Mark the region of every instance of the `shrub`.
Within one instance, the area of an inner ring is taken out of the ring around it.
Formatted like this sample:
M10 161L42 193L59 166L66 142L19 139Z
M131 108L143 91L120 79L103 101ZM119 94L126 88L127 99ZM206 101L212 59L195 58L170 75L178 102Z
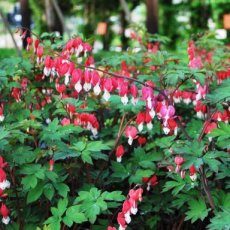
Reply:
M91 45L77 36L64 43L51 38L47 35L29 42L27 57L4 59L0 64L1 97L0 118L1 122L0 143L1 154L0 163L0 187L2 224L1 229L48 229L52 230L67 229L137 229L179 229L229 229L230 195L229 170L230 128L228 123L230 114L229 100L230 84L229 48L223 46L206 35L196 40L191 40L188 45L188 62L172 55L162 50L159 41L150 43L148 35L142 37L132 34L132 39L137 39L139 46L138 52L129 51L112 56L95 63L93 58Z

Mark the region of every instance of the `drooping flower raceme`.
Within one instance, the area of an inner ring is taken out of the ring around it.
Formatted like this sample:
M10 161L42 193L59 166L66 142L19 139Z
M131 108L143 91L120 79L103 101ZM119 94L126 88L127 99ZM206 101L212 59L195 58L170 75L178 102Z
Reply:
M141 188L137 188L139 189L132 189L129 191L129 195L128 199L125 200L122 207L122 211L118 213L117 220L117 221L119 225L119 230L125 230L127 226L131 221L131 215L135 215L136 214L138 210L138 206L137 202L140 201L142 201L142 197L143 189Z

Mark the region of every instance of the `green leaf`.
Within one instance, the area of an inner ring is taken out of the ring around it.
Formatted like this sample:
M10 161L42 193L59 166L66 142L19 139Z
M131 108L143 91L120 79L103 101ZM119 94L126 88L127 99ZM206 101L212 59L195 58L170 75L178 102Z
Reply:
M170 85L175 86L180 79L180 77L183 78L184 78L183 76L185 75L181 75L179 78L179 76L177 72L170 72L166 75L165 80L166 78L166 83Z
M28 146L18 146L13 149L13 154L10 156L12 157L14 162L19 165L21 165L25 163L29 163L34 161L35 157L34 151L32 151L32 148Z
M203 141L198 142L197 140L193 140L192 142L188 141L182 142L176 142L173 146L174 151L178 153L178 154L182 154L191 155L191 157L201 157L203 152L204 146L205 146Z
M228 211L229 213L230 211L230 193L224 193L226 194L222 195L221 205L223 209Z
M121 201L125 200L125 196L121 194L123 193L121 191L117 191L109 192L106 191L102 193L102 197L106 200L113 201Z
M126 168L120 163L114 161L110 164L112 165L112 169L114 173L113 172L112 177L120 178L122 180L128 177L129 175L128 169L127 171Z
M106 161L108 161L108 155L105 154L100 152L91 152L91 157L96 160L102 159Z
M74 143L72 147L69 148L72 149L73 149L77 151L78 152L82 152L86 147L86 142L80 141L76 143Z
M212 171L216 172L217 173L219 169L219 167L221 164L221 162L215 159L212 159L206 156L204 156L203 159L204 159L204 163L208 164L208 165Z
M10 132L8 131L6 131L4 127L0 127L0 140L1 140L9 136Z
M100 208L103 212L104 211L108 208L107 205L107 204L102 197L99 197L96 202L96 203Z
M42 194L43 190L44 183L43 185L43 183L39 183L38 185L37 183L37 186L29 191L27 197L27 204L31 203L39 199Z
M90 223L93 224L96 220L98 214L99 216L100 212L100 207L95 203L85 203L84 205L84 209L88 210L85 212L85 216L88 218Z
M94 199L100 198L99 197L101 193L102 192L95 187L94 187L90 189L90 193Z
M24 165L22 166L20 171L19 171L21 174L32 175L41 170L41 165L39 164L26 164L28 165Z
M203 126L203 122L200 120L195 119L191 119L189 123L187 125L186 131L188 132L189 136L190 136L195 139L197 139L200 133Z
M89 222L93 224L96 220L97 217L101 212L106 210L107 208L107 204L104 200L104 196L101 194L101 190L99 190L95 187L94 187L89 190L91 191L81 191L79 192L79 196L75 199L74 203L77 204L76 209L80 211L80 213L84 213L85 217L89 220Z
M198 200L193 199L188 202L189 207L189 211L188 211L184 214L186 214L185 220L191 220L191 223L193 223L199 219L203 221L208 215L208 213L210 209L207 209L205 202L201 198Z
M47 171L46 169L45 174L45 176L50 180L55 183L57 181L58 177L57 173L56 173L53 171Z
M52 199L54 196L54 188L52 184L46 184L44 187L44 191L43 192L46 197L48 200L52 200Z
M176 195L184 188L186 184L185 181L180 178L179 177L177 181L167 181L164 186L163 192L165 192L171 190L172 190L172 194L175 195Z
M91 193L87 191L80 191L79 194L80 195L76 198L74 203L83 202L81 201L88 200L89 202L89 200L93 201L91 200L95 200L94 199Z
M205 73L195 71L194 69L192 72L192 73L195 79L202 85L206 84L205 83L206 77Z
M129 181L130 185L131 183L135 183L137 184L142 182L142 178L145 177L149 177L154 174L153 170L147 169L139 169L135 171L134 175L130 176Z
M65 149L64 151L62 150L55 152L53 159L56 161L59 160L63 160L71 158L79 157L80 155L80 153L76 153L75 151L70 151L69 149Z
M78 224L80 224L86 221L87 221L87 219L84 214L84 213L79 212L79 206L77 205L73 206L72 206L67 209L66 213L66 217L67 217L72 221Z
M51 212L53 216L59 218L59 210L55 207L51 207Z
M49 225L50 229L51 230L60 230L61 229L61 225L60 221L56 221L54 222L53 222Z
M97 151L106 150L110 150L111 148L107 145L103 143L101 142L103 141L92 141L94 142L89 142L87 146L87 150L90 151Z
M35 176L38 178L43 180L45 178L45 174L44 170L46 169L43 168L41 169L35 173Z
M155 139L155 144L161 148L166 148L170 147L173 143L173 140L177 137L173 136L166 136L168 137L164 137Z
M73 222L70 217L66 216L62 219L64 223L64 224L68 226L69 227L71 227L73 224Z
M226 124L222 122L218 124L219 126L219 128L217 129L213 129L211 133L208 135L211 137L223 137L221 136L225 137L230 138L230 125L228 124Z
M185 194L181 193L180 194L176 194L178 195L174 198L176 199L173 199L172 204L172 206L177 208L178 209L179 209L186 203L191 199L193 198L193 196L189 194Z
M85 150L84 150L81 155L81 157L84 163L88 163L92 165L93 163L91 156L89 151Z
M140 161L139 164L142 168L150 169L155 170L156 168L155 164L153 162L146 160L142 161Z
M56 183L58 184L54 184L55 189L59 192L57 193L63 197L66 197L68 192L71 190L69 188L66 184L62 183Z
M206 96L206 100L212 104L216 104L217 102L219 103L225 100L229 100L230 98L229 91L230 93L230 79L225 79L227 80L223 80L222 84L212 91L211 92L211 93Z
M230 220L229 215L230 217L230 212L225 210L223 211L222 211L215 213L215 216L210 220L211 222L207 227L207 229L212 230L230 230Z
M28 175L30 176L23 177L22 180L23 187L26 191L27 190L31 188L35 188L35 187L37 184L37 177L33 175Z
M62 199L59 199L57 209L58 207L59 216L62 216L66 210L68 203L68 199L66 198Z

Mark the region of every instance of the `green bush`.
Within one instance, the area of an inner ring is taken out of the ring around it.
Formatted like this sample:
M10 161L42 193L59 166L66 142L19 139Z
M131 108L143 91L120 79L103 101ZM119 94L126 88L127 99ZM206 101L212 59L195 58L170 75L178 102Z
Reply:
M1 96L0 101L0 147L1 151L0 166L0 187L2 223L0 229L50 230L69 229L105 229L112 230L119 226L119 229L202 229L206 227L211 230L230 229L229 158L230 141L229 110L230 75L229 62L229 49L216 42L207 36L188 42L188 63L162 49L160 43L156 41L150 43L147 36L140 37L134 34L132 39L138 39L140 47L135 53L132 49L119 55L111 54L98 63L93 60L91 46L77 37L65 42L51 43L47 34L39 40L31 41L31 51L23 58L5 58L0 63Z

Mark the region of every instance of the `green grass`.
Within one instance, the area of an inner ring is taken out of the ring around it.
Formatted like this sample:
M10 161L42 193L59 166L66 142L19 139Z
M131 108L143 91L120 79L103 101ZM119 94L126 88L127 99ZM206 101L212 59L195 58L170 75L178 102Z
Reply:
M0 48L0 59L2 59L10 57L16 57L17 55L16 51L14 50L16 49L10 48Z

